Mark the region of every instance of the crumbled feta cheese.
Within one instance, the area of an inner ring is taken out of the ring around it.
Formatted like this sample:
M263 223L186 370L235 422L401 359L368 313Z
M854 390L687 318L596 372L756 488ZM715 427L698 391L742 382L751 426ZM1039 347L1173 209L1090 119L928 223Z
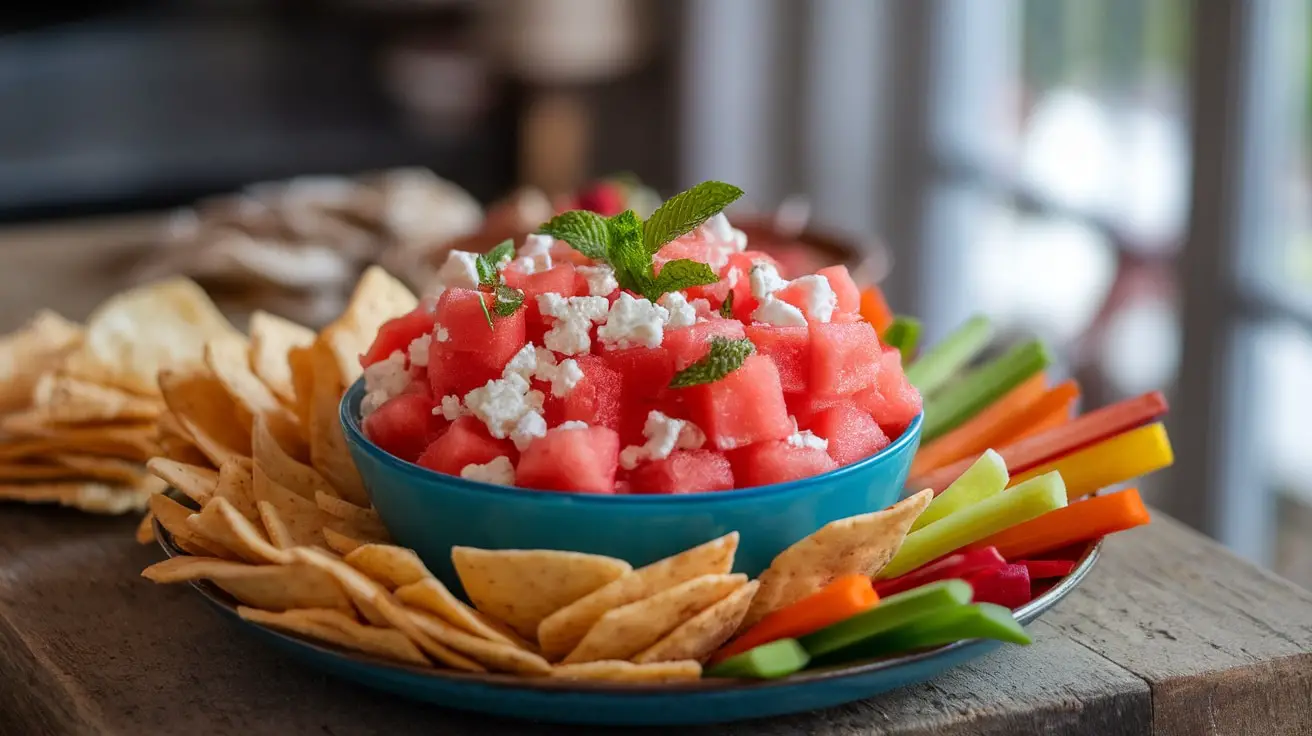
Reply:
M534 412L541 407L541 392L530 392L528 381L517 373L510 373L503 378L488 381L486 385L471 391L465 395L464 402L469 412L485 423L491 436L504 439L512 434L520 421L525 415ZM538 394L535 408L531 394Z
M796 278L789 282L790 286L799 286L803 296L801 310L814 321L829 323L837 306L837 298L827 278L821 275L814 274Z
M661 296L658 303L668 311L666 326L670 328L686 327L695 324L697 320L697 312L682 292L670 292Z
M675 449L698 449L707 441L704 432L690 421L671 418L659 411L654 410L649 413L642 432L648 441L643 445L626 447L620 454L620 463L623 468L631 470L644 460L655 460L667 458Z
M478 289L479 279L476 263L479 254L457 250L451 250L444 264L436 274L436 282L446 288L455 288Z
M563 398L585 377L578 363L573 359L565 359L552 369L549 376L543 378L551 383L551 394L558 398Z
M746 250L747 237L744 232L733 227L726 216L721 212L711 217L704 223L703 227L710 237L719 242L729 244L737 253Z
M781 277L773 265L764 261L756 261L752 266L749 274L752 294L755 298L762 300L766 297L787 286L788 282Z
M809 430L799 431L797 421L795 417L789 417L795 431L786 439L787 444L793 447L804 448L812 448L822 450L827 450L829 440L819 437Z
M537 349L530 343L523 346L508 362L503 370L503 377L516 373L526 380L530 380L538 369Z
M397 350L383 360L376 362L363 370L366 394L361 401L361 419L369 416L387 401L405 390L410 381L410 375L407 367L405 354Z
M577 266L575 271L586 278L590 295L603 297L611 294L619 288L613 269L605 264L596 266Z
M433 415L441 414L447 421L454 421L460 417L467 414L458 395L447 395L442 398L439 405L433 409Z
M588 429L589 425L585 422L576 420L571 420L562 423L555 428L557 430L569 430Z
M488 463L482 464L468 464L461 469L460 476L466 479L489 483L504 485L514 485L514 468L509 458L505 456L498 456Z
M424 367L428 366L428 354L433 338L431 334L425 334L413 339L407 350L411 366Z
M521 257L514 260L512 264L515 268L524 274L531 275L545 271L550 270L554 265L551 257L548 253L538 257Z
M610 307L605 323L598 328L597 337L608 347L622 349L637 346L653 348L658 347L663 339L663 328L669 317L669 312L663 307L653 304L645 298L635 299L627 293L622 293Z
M530 234L525 240L524 244L519 250L516 258L513 262L516 268L522 272L530 275L551 269L554 265L550 250L555 240L549 235Z
M518 450L524 451L533 439L544 436L547 430L546 422L541 414L536 412L530 412L523 415L518 421L510 434L512 440Z
M771 295L767 295L752 313L751 317L754 321L777 326L805 326L807 322L804 314L800 309Z
M549 350L567 355L587 353L591 346L590 330L593 323L606 321L609 304L606 298L594 296L566 298L557 293L549 292L537 296L540 312L556 320L543 339L544 344Z
M439 324L435 326L434 339L438 342L447 342L450 338L449 332L445 326Z

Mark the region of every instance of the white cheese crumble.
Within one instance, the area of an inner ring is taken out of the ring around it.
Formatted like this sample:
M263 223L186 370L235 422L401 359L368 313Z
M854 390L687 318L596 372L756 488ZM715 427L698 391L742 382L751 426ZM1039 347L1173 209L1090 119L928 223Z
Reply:
M705 443L706 438L702 430L689 421L671 418L659 411L654 410L649 413L643 428L643 435L647 438L647 442L640 446L635 445L624 448L620 454L620 465L627 470L632 470L640 463L646 460L655 460L667 458L675 449L698 449Z
M547 430L547 426L545 420L541 414L536 412L530 412L523 415L518 421L510 434L510 438L518 450L522 452L526 449L533 439L544 436Z
M505 456L499 456L485 464L468 464L461 469L460 474L461 478L489 483L505 485L514 485L514 469L509 458Z
M555 428L555 430L577 430L588 429L589 425L585 422L576 420L571 420L562 423Z
M517 373L508 373L505 377L488 381L486 385L471 391L464 396L466 409L487 426L489 433L495 438L504 439L519 431L525 431L519 424L526 415L540 412L544 398L540 391L532 391L527 380Z
M459 395L447 395L442 398L438 406L435 406L432 412L435 415L441 415L448 421L453 422L460 417L469 413L463 408Z
M585 377L576 360L568 358L558 363L553 351L528 343L507 363L503 371L503 377L514 373L529 381L536 379L550 384L552 395L558 397L564 397Z
M576 267L576 271L586 279L590 295L602 297L608 296L619 288L612 267L604 265Z
M683 292L670 292L661 296L658 303L668 311L666 326L672 328L691 326L697 322L697 311L689 302Z
M554 265L550 251L555 239L550 236L538 234L531 234L526 237L524 244L519 250L513 264L524 273L530 275L551 269Z
M779 326L804 325L808 316L814 321L825 323L830 322L837 305L837 298L829 282L825 277L813 274L790 281L781 278L774 266L763 261L758 261L753 264L750 274L752 295L760 301L760 306L751 314L754 320ZM793 285L800 287L803 305L800 309L776 298L774 294L780 290Z
M565 359L551 369L548 376L538 375L542 379L550 382L552 395L558 398L562 398L575 388L585 377L578 363L573 359Z
M412 340L407 350L411 366L424 367L428 366L428 354L433 338L432 334L424 334Z
M798 308L771 295L766 295L757 308L752 312L751 317L754 321L777 326L805 326L807 322L804 313Z
M752 266L749 275L751 286L751 292L754 297L761 300L788 285L788 281L784 280L773 265L764 261L755 261Z
M433 337L437 342L447 342L450 338L449 332L445 326L439 324L436 325Z
M410 375L407 367L405 354L397 350L383 360L377 362L364 369L363 374L365 381L366 394L361 401L361 418L365 419L390 399L402 393L410 383Z
M652 348L658 347L662 343L664 326L670 316L668 311L663 307L653 304L645 298L635 299L627 293L622 293L610 307L605 323L598 328L597 336L608 348L621 349L640 346Z
M746 249L747 237L744 232L733 227L723 212L715 214L704 223L703 228L714 240L731 245L734 251L741 252Z
M802 300L802 311L813 320L824 323L830 322L833 314L837 307L837 297L826 277L816 274L796 278L790 282L790 286L799 286L804 296Z
M794 429L793 433L786 439L787 444L793 447L818 449L823 451L827 451L829 440L819 437L809 430L799 431L795 417L790 416Z
M478 254L457 250L451 250L444 264L436 274L436 282L446 288L456 288L477 289L479 284L479 278L476 265Z
M503 370L503 375L517 374L526 380L530 380L538 369L538 355L535 347L530 343L525 345L508 361Z
M591 346L591 324L606 321L609 304L606 298L595 296L565 298L554 291L537 296L540 311L543 315L555 318L555 322L545 335L543 341L548 350L567 355L587 353Z

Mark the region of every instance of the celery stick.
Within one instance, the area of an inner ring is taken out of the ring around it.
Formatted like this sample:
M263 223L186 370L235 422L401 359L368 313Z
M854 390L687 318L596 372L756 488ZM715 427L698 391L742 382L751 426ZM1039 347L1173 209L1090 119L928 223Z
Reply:
M878 580L899 576L972 543L1066 505L1066 487L1059 473L1051 472L1020 484L984 499L907 535L896 555L877 575Z
M1010 480L1005 460L995 450L989 449L930 503L913 524L910 531L915 531L954 512L1002 491Z
M718 677L772 679L790 675L802 669L809 663L810 657L796 639L786 638L761 645L726 659L706 672L706 677Z
M906 377L910 383L927 396L937 390L979 354L991 340L993 332L991 324L987 317L978 314L964 323L926 352L906 369Z
M882 336L884 344L897 348L901 354L903 364L906 365L914 356L922 327L920 321L912 317L898 316L891 323Z
M971 586L963 580L946 580L932 583L890 596L871 609L802 637L798 640L814 659L907 624L926 616L968 604L973 594Z
M869 638L815 660L815 664L822 666L883 656L943 645L966 639L990 639L1024 645L1031 643L1031 639L1006 607L988 603L979 603L950 608L918 619L880 635Z
M922 432L922 443L928 442L959 426L1024 381L1048 366L1052 358L1042 342L1035 340L1017 346L985 365L973 371L926 402Z

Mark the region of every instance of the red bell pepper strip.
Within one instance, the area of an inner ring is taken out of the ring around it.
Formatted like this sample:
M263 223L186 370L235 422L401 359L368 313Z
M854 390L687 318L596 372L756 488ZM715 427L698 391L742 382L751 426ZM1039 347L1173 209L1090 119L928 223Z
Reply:
M1006 560L996 550L988 547L951 554L898 577L876 581L874 585L875 592L882 598L940 580L959 578L964 579L982 571L997 569L1007 566Z
M1076 562L1072 560L1026 560L1015 563L1026 567L1031 580L1063 578L1070 574L1076 566Z
M1012 564L1000 568L979 572L966 579L974 589L973 603L992 603L1014 609L1023 605L1031 600L1031 582L1028 570L1024 565Z

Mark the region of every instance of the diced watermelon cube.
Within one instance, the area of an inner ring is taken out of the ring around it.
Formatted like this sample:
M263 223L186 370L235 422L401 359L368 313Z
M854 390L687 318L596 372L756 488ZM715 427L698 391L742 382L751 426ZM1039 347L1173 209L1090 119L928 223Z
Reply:
M734 479L729 461L722 453L706 450L674 451L666 458L643 463L629 474L630 492L635 493L679 493L726 490L734 488Z
M811 343L811 361L810 390L820 396L846 396L875 385L881 363L882 350L874 328L866 322L844 323L814 323L810 325Z
M435 340L430 345L428 373L433 395L438 397L453 393L462 394L500 376L505 365L525 344L525 309L519 309L510 316L494 318L491 328L478 301L485 300L490 306L493 296L485 293L459 288L445 291L437 305L437 322L448 331L449 339L443 342Z
M760 251L743 251L743 252L731 254L726 265L720 273L722 283L732 284L731 289L734 295L732 313L735 318L745 322L750 322L752 313L760 303L752 294L750 283L750 272L753 265L760 260L774 266L782 273L777 260L768 254ZM735 272L734 276L729 274Z
M800 426L807 427L817 414L838 404L851 399L847 397L819 396L809 393L791 393L785 395L786 404L790 413L798 422Z
M668 386L675 373L674 362L670 353L664 346L653 348L639 346L617 350L604 350L601 354L609 366L623 377L623 392L626 405L657 401L669 391Z
M446 427L446 421L440 416L432 415L433 402L426 396L416 393L403 393L390 399L363 420L362 426L365 436L388 453L407 461L414 462L426 448L430 442L440 436Z
M512 266L502 270L503 278L507 286L520 289L525 293L523 310L526 327L526 340L541 345L543 336L550 326L551 319L543 317L540 311L537 298L541 294L554 292L566 297L587 293L585 280L581 292L574 264L563 263L541 272L532 274L525 274Z
M860 291L845 265L837 265L819 269L816 273L827 279L837 298L837 313L852 314L859 314L860 300Z
M773 362L764 356L752 355L747 358L741 367L720 380L681 390L695 422L706 434L710 443L718 450L728 450L755 443L788 437L793 430L780 385L779 374Z
M763 324L750 324L745 327L746 336L755 344L757 352L769 358L774 362L779 373L781 386L786 393L794 393L806 391L809 382L810 362L810 334L807 326L778 326Z
M589 258L562 240L555 240L549 251L554 263L569 263L575 265L590 265L592 262Z
M847 465L875 454L890 444L889 438L871 416L852 401L848 400L815 415L807 428L818 436L828 441L828 454L840 465Z
M462 469L468 464L485 464L502 455L515 459L516 454L515 447L509 440L499 440L490 436L482 422L472 416L459 417L440 437L428 445L416 462L423 467L451 475L459 476Z
M697 229L662 246L653 257L654 272L658 274L663 265L669 261L681 259L688 259L703 263L713 262L714 251L718 246L708 241Z
M404 390L404 394L416 394L425 397L431 402L433 399L431 385L427 379L424 369L411 369L416 371L418 375L412 378L410 382Z
M900 351L890 347L881 353L881 367L877 374L877 380L873 386L858 393L853 397L859 406L868 411L889 437L895 439L901 435L923 408L923 400L919 391L907 380L902 368Z
M604 427L590 427L586 429L552 429L545 436L534 439L523 452L516 468L516 485L531 489L613 494L620 447L619 436L615 431Z
M400 351L405 355L412 341L424 334L432 333L437 319L436 313L428 310L421 305L409 313L388 320L382 324L373 342L360 359L362 367L367 367L390 356L393 352Z
M583 421L590 425L619 430L622 405L622 376L612 369L602 357L594 355L580 355L574 357L585 377L563 397L557 397L545 390L544 416L549 426L556 426L567 421Z
M774 440L754 444L735 451L729 454L737 487L741 488L759 486L792 481L834 470L840 465L823 450L812 447L795 447L782 440Z
M469 391L484 385L490 380L501 377L505 364L499 365L479 354L473 354L455 350L442 343L433 342L430 347L427 372L431 395L438 400L447 395L455 395L462 396Z
M672 357L675 370L682 370L703 357L709 352L712 337L723 337L729 339L740 339L745 336L744 325L736 320L715 318L684 327L665 330L662 346Z

